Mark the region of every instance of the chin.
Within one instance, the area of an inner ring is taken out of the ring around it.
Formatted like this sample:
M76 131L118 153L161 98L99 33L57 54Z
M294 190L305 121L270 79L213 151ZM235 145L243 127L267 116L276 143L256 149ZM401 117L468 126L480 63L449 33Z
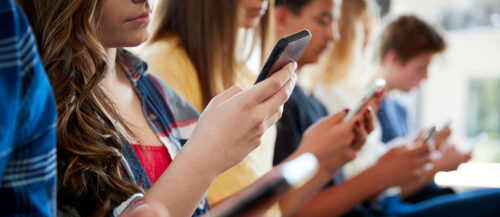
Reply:
M258 26L258 25L260 21L260 19L254 19L247 21L245 24L245 28L248 29L253 28L257 26Z
M133 47L138 46L145 42L146 42L149 37L150 36L146 33L135 37L131 37L130 40L127 41L127 45L122 47Z

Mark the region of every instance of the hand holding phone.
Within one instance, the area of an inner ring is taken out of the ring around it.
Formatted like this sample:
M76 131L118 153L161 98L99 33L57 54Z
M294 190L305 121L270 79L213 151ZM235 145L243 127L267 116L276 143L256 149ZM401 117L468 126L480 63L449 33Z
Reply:
M311 34L309 30L305 29L285 37L279 40L273 49L255 83L256 84L264 80L270 76L284 66L291 62L298 62L302 54L305 49L311 38Z
M364 107L375 94L376 93L382 90L386 86L386 82L384 79L380 78L374 81L368 88L364 96L360 102L354 108L350 110L348 114L344 117L343 122L347 121L353 117L358 113L360 109Z
M428 143L430 147L430 151L432 152L436 150L436 148L428 142L434 137L437 131L435 126L432 126L431 128L427 130L421 138L416 142L415 141L415 146L417 146L417 147L426 143Z

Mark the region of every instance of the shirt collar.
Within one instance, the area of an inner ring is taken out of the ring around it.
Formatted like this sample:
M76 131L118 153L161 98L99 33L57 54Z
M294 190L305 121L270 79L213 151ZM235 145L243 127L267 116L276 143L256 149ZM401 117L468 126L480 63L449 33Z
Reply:
M137 81L145 75L148 69L148 66L146 61L128 51L124 49L118 49L117 59L119 64L121 65L131 81L134 85L138 82Z

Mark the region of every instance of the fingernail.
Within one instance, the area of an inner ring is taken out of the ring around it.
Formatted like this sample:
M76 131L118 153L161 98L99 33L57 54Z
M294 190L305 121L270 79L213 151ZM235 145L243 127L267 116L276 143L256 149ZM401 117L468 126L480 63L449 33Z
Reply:
M293 61L292 66L294 70L297 69L297 64L298 63L294 62Z
M344 111L346 113L347 113L351 110L349 108L345 108Z
M360 127L360 123L359 120L355 122L355 126L357 127Z

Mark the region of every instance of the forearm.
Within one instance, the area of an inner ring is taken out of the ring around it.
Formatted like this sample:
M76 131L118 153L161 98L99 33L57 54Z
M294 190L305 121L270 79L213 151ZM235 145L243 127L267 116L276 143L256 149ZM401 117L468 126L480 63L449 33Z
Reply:
M283 216L290 216L295 213L299 210L312 198L317 194L318 194L324 185L333 178L334 175L331 173L324 170L326 169L320 169L318 173L309 181L305 184L299 188L293 189L284 196L280 201L280 205L282 212Z
M378 175L375 169L369 169L350 180L335 186L333 186L317 194L296 213L292 216L313 216L317 217L328 216L340 216L346 213L359 203L385 190L385 185L374 180L381 180Z
M219 173L212 171L209 165L210 160L204 160L195 154L203 154L190 149L189 145L186 145L172 162L168 168L152 187L147 191L144 197L144 201L148 204L148 201L157 201L163 203L167 208L172 216L184 217L188 217L192 215L207 189Z

